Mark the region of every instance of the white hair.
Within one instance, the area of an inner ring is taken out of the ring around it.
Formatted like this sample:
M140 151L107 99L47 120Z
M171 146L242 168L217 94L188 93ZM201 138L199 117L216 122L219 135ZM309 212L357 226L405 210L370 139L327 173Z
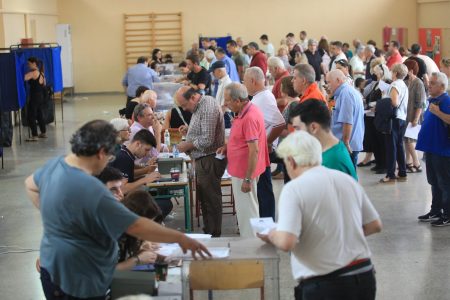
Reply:
M432 75L436 77L438 83L439 83L444 86L444 90L447 90L448 88L448 78L446 74L442 72L433 72Z
M295 131L287 136L279 145L277 149L277 153L280 158L285 159L291 156L298 166L314 166L321 165L322 161L322 148L320 142L314 137L305 131Z
M340 80L341 82L345 82L347 80L346 76L342 71L338 69L334 69L328 73L330 80Z
M285 69L283 61L278 57L274 56L273 56L268 59L268 66L273 67L277 67L281 69Z
M205 51L205 56L207 59L211 59L211 60L216 58L214 51L213 51L210 49L209 49Z
M251 67L246 69L244 77L246 75L248 76L257 82L263 82L265 81L265 77L263 72L261 69L261 68L254 66L256 67Z
M231 93L229 94L232 100L247 100L248 98L248 93L246 88L243 84L235 82L233 82L225 86L225 91L227 90Z
M382 63L383 64L378 64L373 67L373 74L379 76L377 75L381 75L381 80L385 81L389 81L392 80L392 76L391 72L387 66L386 64Z
M364 52L364 51L366 47L364 45L360 45L356 50L356 54L358 55Z
M367 45L365 49L369 50L373 55L375 52L375 47L374 46L369 44L370 45Z
M120 118L115 118L111 120L110 119L110 123L117 131L126 130L129 126L128 121L126 119Z

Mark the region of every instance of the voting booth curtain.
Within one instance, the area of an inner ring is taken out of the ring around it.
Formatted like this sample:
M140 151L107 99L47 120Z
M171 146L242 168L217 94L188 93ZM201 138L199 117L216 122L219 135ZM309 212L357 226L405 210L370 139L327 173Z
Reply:
M22 109L26 107L27 99L27 85L24 80L24 76L28 70L27 59L30 57L35 57L43 62L44 70L47 86L50 86L55 92L59 92L63 90L61 59L61 46L56 47L30 48L22 48L10 49L6 52L0 54L0 145L10 146L10 141L12 138L12 129L11 120L7 118L8 113Z

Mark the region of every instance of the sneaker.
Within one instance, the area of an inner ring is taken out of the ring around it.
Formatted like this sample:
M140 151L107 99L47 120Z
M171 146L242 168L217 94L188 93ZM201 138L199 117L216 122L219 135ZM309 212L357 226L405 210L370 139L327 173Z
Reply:
M441 217L441 214L435 214L430 212L424 215L419 216L418 219L419 221L424 222L438 221Z
M433 226L437 227L450 226L450 218L446 217L442 217L435 221L432 221L430 224Z

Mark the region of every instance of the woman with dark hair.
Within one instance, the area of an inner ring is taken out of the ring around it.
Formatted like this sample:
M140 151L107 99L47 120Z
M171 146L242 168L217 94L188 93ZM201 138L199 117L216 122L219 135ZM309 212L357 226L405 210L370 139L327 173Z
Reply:
M130 270L137 265L154 263L158 257L155 251L158 246L149 242L146 242L138 239L125 233L121 237L118 242L119 246L119 262L116 267L117 270ZM148 192L141 190L138 190L131 192L123 199L122 203L131 211L141 217L144 217L152 220L158 223L162 223L162 214L160 209Z
M322 37L319 42L317 48L318 48L317 52L318 51L322 58L322 62L321 65L322 71L324 74L328 73L329 69L329 64L331 61L330 53L329 48L329 44L327 39L323 37Z
M45 99L45 94L46 82L44 74L43 66L43 62L34 57L30 57L28 60L28 64L29 72L25 76L24 80L29 83L28 111L28 124L31 130L32 136L25 140L30 142L39 140L37 138L47 138L46 131L46 126L43 111ZM41 133L38 136L37 125L38 124Z
M338 69L342 71L345 75L347 79L347 83L351 85L352 87L354 84L353 77L353 73L351 65L349 64L347 60L343 59L342 59L335 62L336 66L336 69Z
M163 58L162 53L162 52L159 48L155 48L154 50L153 48L152 55L152 62L156 62L157 64L161 64L163 63L162 56Z

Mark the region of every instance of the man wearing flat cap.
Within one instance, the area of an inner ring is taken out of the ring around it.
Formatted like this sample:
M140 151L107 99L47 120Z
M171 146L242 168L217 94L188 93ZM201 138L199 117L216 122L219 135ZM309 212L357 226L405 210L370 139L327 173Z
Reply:
M222 107L224 107L224 87L232 82L229 76L226 71L226 67L224 62L222 61L216 61L216 62L212 64L211 69L210 69L215 78L218 80L218 84L216 96L215 98L221 106Z

